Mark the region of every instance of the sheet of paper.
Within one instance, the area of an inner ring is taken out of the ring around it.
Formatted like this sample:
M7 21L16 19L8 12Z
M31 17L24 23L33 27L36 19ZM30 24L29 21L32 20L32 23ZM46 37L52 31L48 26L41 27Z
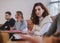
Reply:
M18 34L16 34L12 35L16 38L14 39L22 39L22 37Z

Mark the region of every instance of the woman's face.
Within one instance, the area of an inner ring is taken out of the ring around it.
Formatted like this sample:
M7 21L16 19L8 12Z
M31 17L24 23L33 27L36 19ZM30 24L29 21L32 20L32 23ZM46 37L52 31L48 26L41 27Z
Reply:
M41 17L44 11L45 10L40 7L41 6L36 6L35 9L36 16Z
M22 15L17 15L16 13L15 17L16 19L22 21L23 17L22 19Z

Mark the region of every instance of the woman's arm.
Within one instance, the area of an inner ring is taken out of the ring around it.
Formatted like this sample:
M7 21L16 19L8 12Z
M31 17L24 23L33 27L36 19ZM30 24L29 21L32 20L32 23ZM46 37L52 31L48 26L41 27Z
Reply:
M42 28L40 32L40 35L44 35L47 31L48 33L49 28L50 30L51 23L46 23Z
M32 43L39 43L40 42L39 37L41 36L34 36L26 35L20 34L21 37L26 40Z

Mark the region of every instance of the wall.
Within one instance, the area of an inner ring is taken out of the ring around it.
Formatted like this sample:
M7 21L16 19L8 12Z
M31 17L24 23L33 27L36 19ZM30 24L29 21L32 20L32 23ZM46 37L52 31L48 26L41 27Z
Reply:
M27 20L30 18L33 5L35 4L33 3L40 2L41 2L47 6L49 4L50 0L0 0L0 24L4 23L5 21L4 17L4 13L7 11L11 11L13 19L15 15L15 12L19 10L23 12L24 16L24 19Z

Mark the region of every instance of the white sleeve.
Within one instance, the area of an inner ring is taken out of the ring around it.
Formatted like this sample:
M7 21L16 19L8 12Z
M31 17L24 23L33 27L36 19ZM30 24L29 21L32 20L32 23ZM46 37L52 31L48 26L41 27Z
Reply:
M42 35L48 31L51 25L51 23L46 23L42 28L40 32L40 35Z

